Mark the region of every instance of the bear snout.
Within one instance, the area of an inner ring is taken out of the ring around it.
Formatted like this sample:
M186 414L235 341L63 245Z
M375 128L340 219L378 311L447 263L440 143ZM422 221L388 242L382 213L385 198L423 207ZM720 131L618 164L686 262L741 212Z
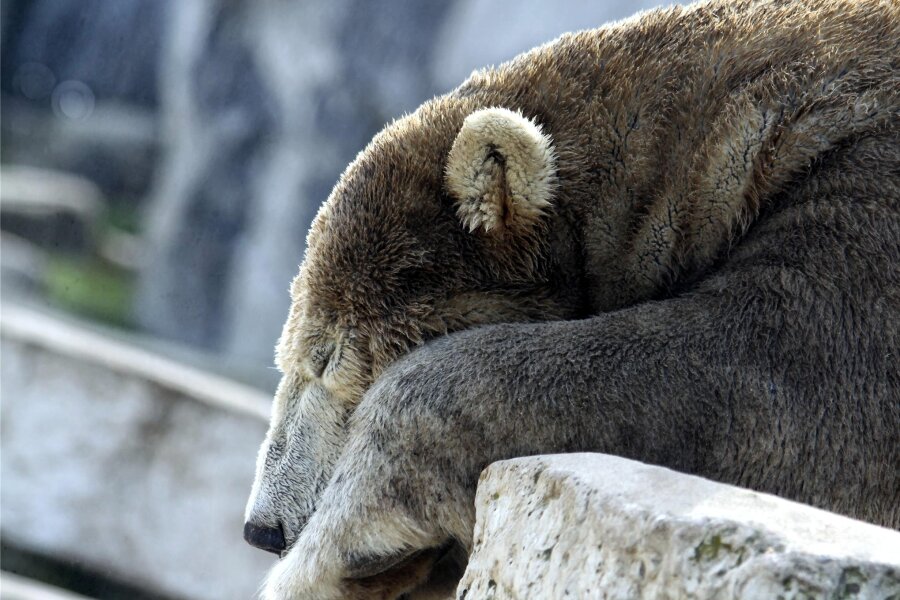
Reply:
M244 525L243 532L243 536L246 542L253 546L279 555L286 550L286 544L283 530L280 524L276 527L255 524L251 521L247 521Z

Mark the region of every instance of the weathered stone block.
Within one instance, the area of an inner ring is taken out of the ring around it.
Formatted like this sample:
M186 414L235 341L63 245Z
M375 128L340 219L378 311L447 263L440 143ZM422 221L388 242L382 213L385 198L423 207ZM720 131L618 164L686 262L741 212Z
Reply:
M496 463L484 471L478 488L474 551L457 592L457 599L511 598L893 598L900 594L900 533L775 497L616 457L597 454L574 454L524 458Z

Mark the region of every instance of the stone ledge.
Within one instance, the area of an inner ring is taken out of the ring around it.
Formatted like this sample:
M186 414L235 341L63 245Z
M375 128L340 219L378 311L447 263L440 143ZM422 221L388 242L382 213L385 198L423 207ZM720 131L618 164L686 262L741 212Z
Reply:
M202 600L253 598L275 558L248 545L242 540L243 510L253 479L255 456L266 431L267 397L262 393L147 351L136 345L38 311L4 302L0 315L0 419L3 425L0 459L0 534L11 547L63 561L74 561L80 567L164 596Z
M83 363L90 363L111 371L137 377L183 395L187 398L209 404L216 408L246 414L268 423L272 397L256 389L200 370L130 344L101 334L84 327L15 303L6 301L0 311L0 329L4 338L40 347Z
M511 598L884 598L900 596L900 533L786 500L617 457L597 454L573 454L523 458L495 463L483 472L476 499L477 516L472 557L457 592L457 599Z
M76 594L51 586L3 571L0 575L0 600L91 600L87 597Z

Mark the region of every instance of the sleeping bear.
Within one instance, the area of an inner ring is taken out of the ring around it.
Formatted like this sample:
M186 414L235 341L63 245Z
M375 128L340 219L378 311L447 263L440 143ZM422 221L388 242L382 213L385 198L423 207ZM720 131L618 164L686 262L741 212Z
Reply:
M577 451L610 453L777 495L891 527L900 527L900 368L900 3L869 0L738 1L665 8L596 30L568 34L494 69L476 72L458 88L385 127L347 168L313 222L276 358L283 374L247 511L245 536L252 544L283 555L265 584L266 599L436 597L451 594L472 543L475 489L481 470L492 461L523 455Z

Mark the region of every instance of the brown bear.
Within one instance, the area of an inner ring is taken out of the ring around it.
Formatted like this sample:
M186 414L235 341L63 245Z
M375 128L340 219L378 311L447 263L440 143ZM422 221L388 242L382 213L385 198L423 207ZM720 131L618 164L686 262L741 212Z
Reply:
M779 495L884 525L900 527L900 359L900 3L872 0L738 1L661 9L600 29L564 36L498 67L475 73L460 87L386 127L347 168L313 224L276 359L283 375L248 508L245 535L251 543L283 555L266 584L265 598L389 598L451 590L472 542L473 498L480 471L495 460L530 454L581 451L611 453Z

